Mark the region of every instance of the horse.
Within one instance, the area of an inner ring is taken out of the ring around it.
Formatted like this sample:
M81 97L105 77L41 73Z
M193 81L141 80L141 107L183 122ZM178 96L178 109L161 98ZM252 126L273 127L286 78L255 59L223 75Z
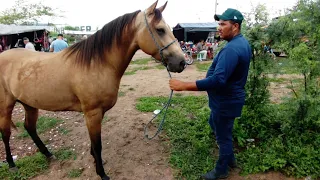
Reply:
M122 15L106 24L94 34L83 40L70 46L59 53L35 52L22 48L10 49L0 54L0 129L6 152L6 158L10 170L18 170L12 158L9 142L12 128L16 128L12 120L12 112L16 102L21 103L25 110L25 119L24 126L41 153L49 160L55 159L54 155L49 151L39 137L36 130L36 124L38 117L38 109L50 111L70 111L83 112L91 143L91 148L90 152L94 159L97 174L104 180L109 179L104 170L101 154L102 149L101 140L101 124L104 113L113 107L117 101L119 87L121 79L133 56L137 50L141 50L162 62L169 72L180 73L186 68L185 58L175 37L161 15L168 2L157 9L157 1L143 11L139 10Z

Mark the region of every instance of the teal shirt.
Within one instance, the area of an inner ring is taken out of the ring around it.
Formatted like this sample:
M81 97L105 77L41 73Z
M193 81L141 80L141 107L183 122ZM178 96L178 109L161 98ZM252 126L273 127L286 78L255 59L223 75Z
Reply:
M56 39L56 40L52 42L51 47L51 49L52 47L54 51L52 52L59 52L68 47L68 45L64 40Z

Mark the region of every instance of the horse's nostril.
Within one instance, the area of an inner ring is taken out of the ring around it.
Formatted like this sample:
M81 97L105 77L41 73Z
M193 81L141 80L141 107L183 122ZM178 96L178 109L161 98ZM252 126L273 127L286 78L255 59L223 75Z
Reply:
M181 61L180 64L181 66L185 66L186 64L185 60Z

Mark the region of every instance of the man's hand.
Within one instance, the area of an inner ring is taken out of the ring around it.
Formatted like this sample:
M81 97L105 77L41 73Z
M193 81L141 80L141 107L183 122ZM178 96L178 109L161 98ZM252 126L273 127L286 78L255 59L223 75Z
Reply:
M169 83L171 90L177 91L181 91L185 90L185 82L178 80L174 79L170 79Z

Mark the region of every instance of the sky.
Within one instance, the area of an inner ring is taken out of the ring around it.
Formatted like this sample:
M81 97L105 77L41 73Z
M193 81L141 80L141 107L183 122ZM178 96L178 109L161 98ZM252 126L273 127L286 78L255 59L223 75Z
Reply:
M144 10L150 6L156 0L113 0L115 1L107 0L84 0L80 1L76 0L40 0L45 5L65 11L63 14L66 17L62 19L56 18L44 18L43 23L67 24L73 26L91 26L93 29L100 28L105 24L121 15L139 10ZM158 7L162 6L167 1L168 3L166 8L163 13L163 16L166 22L172 27L179 23L211 22L214 22L215 0L160 0L158 2ZM277 16L276 12L294 6L297 0L217 0L217 14L220 14L228 8L233 8L237 9L241 12L250 12L251 8L251 4L256 5L259 3L266 5L271 15L271 18ZM15 0L0 0L0 11L13 6ZM30 3L39 2L39 0L25 0Z

